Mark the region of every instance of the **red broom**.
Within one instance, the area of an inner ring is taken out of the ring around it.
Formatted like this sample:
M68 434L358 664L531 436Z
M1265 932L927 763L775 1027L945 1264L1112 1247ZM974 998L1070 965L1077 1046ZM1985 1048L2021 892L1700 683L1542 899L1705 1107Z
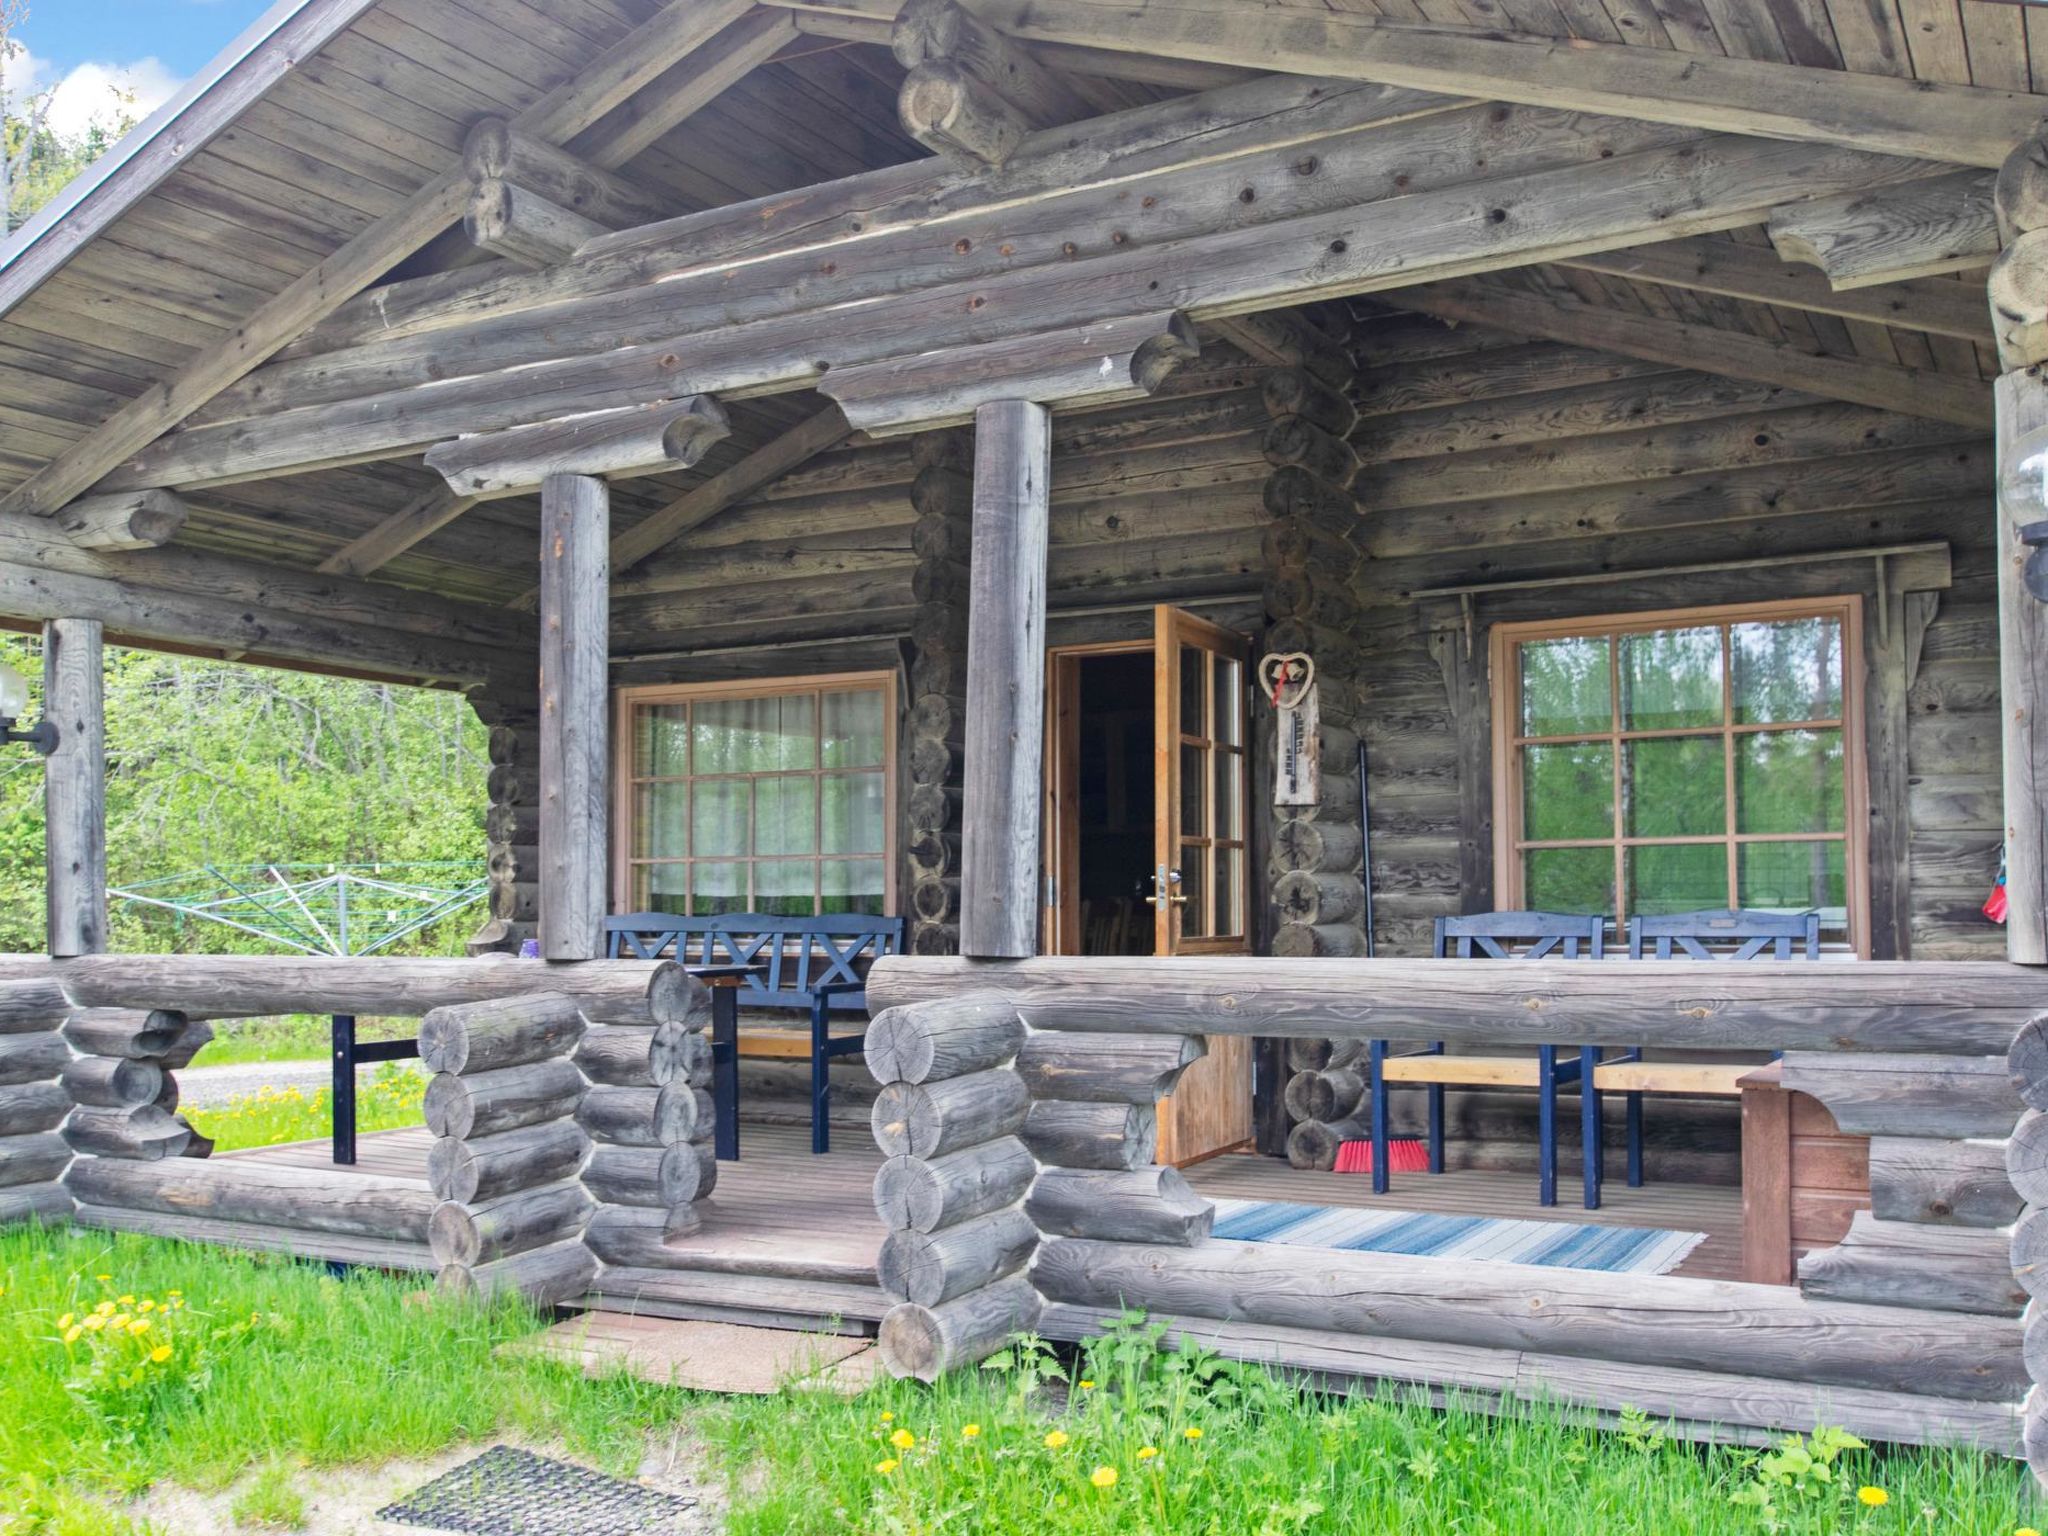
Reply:
M1428 1152L1422 1140L1411 1139L1389 1139L1389 1165L1392 1172L1414 1173L1428 1171ZM1336 1173L1368 1174L1372 1172L1373 1158L1371 1141L1353 1141L1341 1142L1334 1167Z

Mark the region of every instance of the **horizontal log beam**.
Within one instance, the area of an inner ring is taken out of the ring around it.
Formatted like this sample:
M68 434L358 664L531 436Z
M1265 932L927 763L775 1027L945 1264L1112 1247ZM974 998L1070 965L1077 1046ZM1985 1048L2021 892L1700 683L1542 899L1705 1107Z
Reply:
M709 396L689 396L655 405L630 407L458 438L435 447L426 454L427 465L443 475L456 496L499 497L533 492L551 475L594 476L623 479L692 468L710 447L726 438L731 430L723 408Z
M316 569L324 573L364 576L382 567L477 505L482 498L455 493L444 482L427 490L319 563Z
M1393 305L1454 320L1497 327L1535 339L1557 340L1736 378L1748 379L1848 402L1989 430L1992 416L1991 387L1988 382L1862 359L1821 356L1761 337L1575 302L1546 300L1474 285L1427 286L1388 295Z
M183 527L189 510L184 500L163 489L147 489L139 491L84 498L65 507L55 524L78 548L96 551L130 551L157 547L170 542Z
M470 242L481 251L534 269L569 263L584 245L609 231L608 227L507 180L491 180L472 185L463 217L463 228Z
M1390 1035L1489 1044L1591 1044L1929 1054L2003 1050L2039 1006L2039 972L2006 963L1869 962L1852 966L1789 966L1768 962L1618 961L1595 965L1546 960L1491 967L1409 959L1129 958L1047 957L1010 962L900 956L878 959L867 982L870 1005L877 1010L968 992L1009 1001L1036 1029L1164 1035L1224 1034L1365 1039Z
M1840 290L1812 267L1784 260L1773 252L1718 239L1692 239L1568 259L1561 266L1661 286L1792 308L1986 343L1994 340L1982 293L1971 283L1911 280Z
M1991 168L2033 131L2043 115L2041 101L2028 93L1573 39L1569 42L1439 26L1420 28L1368 16L1269 8L1202 9L1168 0L979 0L977 14L1018 38L1306 74L1368 80L1419 89L1840 145Z
M1774 210L1767 230L1780 257L1817 266L1836 289L1854 289L1980 267L1994 259L2000 248L1991 174L1971 172Z
M483 118L471 130L464 144L463 165L472 182L504 181L513 183L611 231L656 222L675 215L675 199L642 187L525 131L504 117Z

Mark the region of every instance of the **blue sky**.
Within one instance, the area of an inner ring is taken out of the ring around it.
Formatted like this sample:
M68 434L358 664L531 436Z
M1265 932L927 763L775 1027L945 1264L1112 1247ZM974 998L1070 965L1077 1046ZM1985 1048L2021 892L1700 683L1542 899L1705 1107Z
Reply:
M58 91L58 127L73 127L106 104L111 89L129 92L144 115L207 63L269 7L271 0L28 0L28 16L12 39L26 49L30 60L25 82L35 91ZM9 90L20 88L22 71L10 67Z

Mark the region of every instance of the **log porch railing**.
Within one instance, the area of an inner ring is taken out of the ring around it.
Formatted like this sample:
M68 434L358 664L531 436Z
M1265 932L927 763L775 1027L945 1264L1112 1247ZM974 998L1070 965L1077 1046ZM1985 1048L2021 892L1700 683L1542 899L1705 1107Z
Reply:
M515 1290L544 1303L583 1295L606 1262L630 1261L635 1246L691 1229L713 1178L707 989L671 962L609 961L551 964L482 960L90 956L67 960L0 956L0 1222L30 1216L389 1267L437 1270L441 1289L462 1294ZM213 1147L178 1114L176 1074L211 1036L208 1019L298 1013L420 1017L421 1058L431 1073L424 1116L434 1135L428 1182L283 1167L252 1159L206 1160Z
M2019 966L1874 964L1813 967L1660 961L1654 966L1451 966L1425 961L1043 958L1006 964L905 956L880 962L869 979L871 1067L885 1085L875 1124L890 1161L877 1181L877 1207L892 1227L879 1280L897 1304L881 1325L883 1357L894 1371L926 1378L987 1353L1016 1327L1074 1340L1131 1306L1224 1353L1310 1372L1504 1396L1547 1395L1609 1411L1630 1406L1733 1436L1833 1422L1874 1440L1974 1443L2048 1462L2048 1409L2023 1403L2032 1373L2048 1380L2048 1336L2027 1299L2048 1292L2048 1216L2029 1211L2008 1234L2012 1200L1983 1199L1984 1138L2011 1139L2011 1183L2030 1201L2048 1199L2048 1135L2019 1120L2023 1094L2048 1108L2048 1032L2040 973ZM1388 1035L1489 1045L1571 1043L1786 1051L1786 1077L1873 1136L1873 1204L1843 1244L1806 1261L1800 1288L1226 1243L1210 1237L1211 1208L1173 1171L1151 1167L1153 1103L1218 1032L1341 1041Z

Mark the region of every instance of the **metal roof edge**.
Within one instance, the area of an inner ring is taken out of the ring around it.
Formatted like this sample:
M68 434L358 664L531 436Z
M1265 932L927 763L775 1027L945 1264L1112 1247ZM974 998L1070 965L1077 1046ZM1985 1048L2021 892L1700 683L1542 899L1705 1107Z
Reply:
M94 237L159 185L189 155L199 150L293 69L379 0L279 0L170 99L75 178L0 247L0 318L9 312L90 243Z

